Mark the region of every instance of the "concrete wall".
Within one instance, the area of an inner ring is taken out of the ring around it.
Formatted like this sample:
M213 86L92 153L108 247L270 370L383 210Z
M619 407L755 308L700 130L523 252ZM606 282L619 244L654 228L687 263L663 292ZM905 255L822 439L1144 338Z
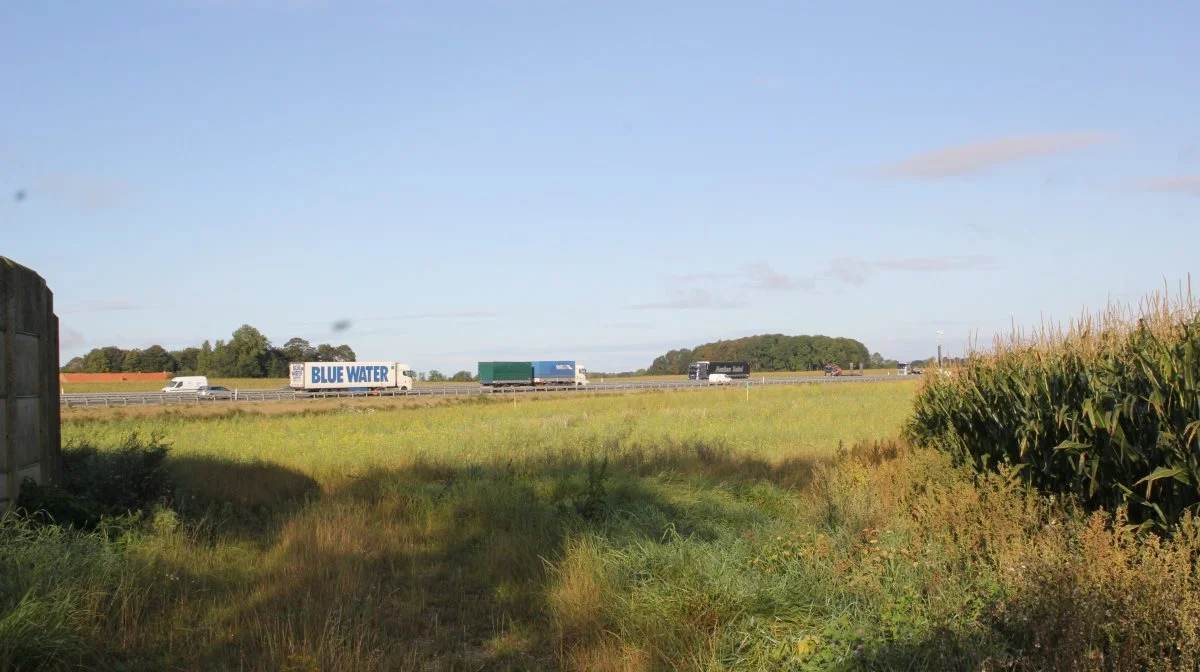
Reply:
M53 296L38 273L0 256L0 511L15 503L22 480L28 477L39 483L54 482L58 477L60 448L58 376L59 363L58 320L53 311Z

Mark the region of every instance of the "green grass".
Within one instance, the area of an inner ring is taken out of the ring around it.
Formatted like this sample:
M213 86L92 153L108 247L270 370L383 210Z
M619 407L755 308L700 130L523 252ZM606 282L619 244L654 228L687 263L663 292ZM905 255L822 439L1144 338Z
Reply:
M1200 534L1150 544L1018 489L1007 476L977 478L934 450L911 451L892 439L910 410L916 384L895 382L752 390L721 389L508 400L472 399L417 406L398 402L309 404L263 409L64 412L64 440L114 446L132 431L166 433L177 490L168 506L92 534L68 533L11 519L0 524L0 669L11 663L98 669L403 670L1023 669L1177 669L1194 665L1200 646L1200 591L1189 560L1200 548Z
M883 438L895 433L908 409L915 384L897 382L814 387L752 389L747 401L744 389L731 388L623 395L599 394L580 399L549 396L535 401L520 398L492 403L453 404L407 412L388 412L386 404L349 407L330 414L304 412L267 418L253 413L234 413L198 421L182 413L123 419L112 414L106 422L73 422L69 414L63 426L64 441L84 437L103 445L114 444L132 430L163 433L170 438L176 456L202 455L227 459L255 458L298 470L322 479L374 467L401 467L422 459L456 466L538 458L548 454L621 454L683 443L705 444L773 459L792 456L829 457L840 444ZM321 410L310 403L299 408Z

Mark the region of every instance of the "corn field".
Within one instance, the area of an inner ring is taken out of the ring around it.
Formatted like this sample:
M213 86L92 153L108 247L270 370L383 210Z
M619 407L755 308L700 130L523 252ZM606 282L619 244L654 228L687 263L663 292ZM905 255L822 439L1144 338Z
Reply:
M1112 308L1098 317L1084 317L1067 327L1043 328L1028 337L1019 333L997 340L992 353L970 356L962 367L930 375L918 392L913 412L903 428L908 441L949 451L958 463L972 463L978 470L991 470L1002 464L1015 466L1024 481L1042 490L1071 496L1088 509L1127 507L1130 523L1167 531L1184 512L1200 508L1200 358L1200 313L1189 289L1173 301L1158 293L1143 301L1137 312Z

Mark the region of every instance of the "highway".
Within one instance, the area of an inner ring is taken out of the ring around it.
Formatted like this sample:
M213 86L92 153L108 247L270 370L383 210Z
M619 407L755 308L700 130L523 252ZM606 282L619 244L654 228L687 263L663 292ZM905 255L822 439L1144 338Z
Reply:
M731 383L711 383L703 381L600 382L592 383L582 387L515 387L489 388L474 384L423 386L407 391L357 392L335 391L301 392L288 389L242 389L223 397L201 397L193 392L164 393L160 392L67 393L60 394L60 407L66 408L225 403L328 399L369 397L374 398L483 395L506 395L540 393L579 393L658 389L680 389L724 387L740 389L745 386L745 380L736 380ZM835 384L913 380L917 376L853 376L817 376L786 378L748 378L752 387L812 384Z

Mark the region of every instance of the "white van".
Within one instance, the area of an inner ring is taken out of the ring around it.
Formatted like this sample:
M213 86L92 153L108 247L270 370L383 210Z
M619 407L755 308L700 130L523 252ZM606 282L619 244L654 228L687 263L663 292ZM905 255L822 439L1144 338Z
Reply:
M708 382L716 384L724 384L732 382L732 378L727 374L721 373L714 373L709 375Z
M196 392L208 386L208 380L206 376L182 376L172 378L167 385L162 388L161 392Z

